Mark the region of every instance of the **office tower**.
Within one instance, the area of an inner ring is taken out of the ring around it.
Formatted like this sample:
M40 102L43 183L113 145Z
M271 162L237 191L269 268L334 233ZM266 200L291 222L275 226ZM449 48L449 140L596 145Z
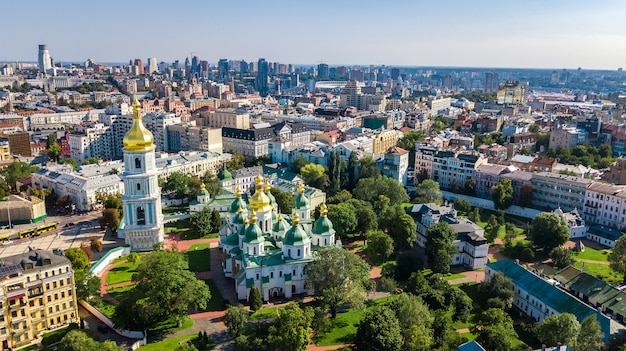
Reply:
M329 68L328 64L322 63L321 62L318 66L318 77L329 77Z
M266 96L268 93L268 79L269 67L268 62L263 58L258 59L258 65L257 70L258 70L255 83L256 83L256 88L258 92L261 96Z
M228 75L229 67L229 63L227 59L220 59L218 63L218 77L220 78L224 78Z
M248 63L244 60L243 59L240 63L240 72L243 73L248 73L249 71L249 67Z
M400 75L400 71L399 68L392 68L391 71L391 78L395 81L397 81Z
M148 73L151 74L158 71L159 70L156 58L148 58Z
M499 74L491 72L487 72L485 73L484 92L497 92L499 84L498 75Z
M43 45L39 45L38 61L39 71L40 72L44 74L52 74L53 69L52 62L49 52L47 48L47 45L41 44Z
M143 60L141 59L135 59L133 63L132 68L131 74L136 75L143 75L144 73L144 67Z

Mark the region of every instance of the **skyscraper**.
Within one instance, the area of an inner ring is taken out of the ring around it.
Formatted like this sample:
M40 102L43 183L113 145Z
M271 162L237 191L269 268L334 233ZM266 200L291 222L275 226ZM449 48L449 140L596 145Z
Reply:
M229 67L229 63L227 59L220 59L218 63L218 77L220 78L224 78L228 75Z
M268 62L263 58L258 59L258 70L255 83L256 83L256 88L258 92L261 96L266 96L268 93L268 79L269 67Z
M39 72L46 74L54 75L53 72L52 61L49 52L47 48L47 45L43 44L42 43L39 47L38 60Z
M329 68L328 64L322 63L321 62L318 66L318 77L329 77Z
M159 69L156 58L148 58L148 73L151 74L158 71Z
M392 68L391 71L391 78L395 81L397 81L400 75L400 71L399 68Z
M499 82L498 73L488 72L485 73L484 92L497 92L498 90Z

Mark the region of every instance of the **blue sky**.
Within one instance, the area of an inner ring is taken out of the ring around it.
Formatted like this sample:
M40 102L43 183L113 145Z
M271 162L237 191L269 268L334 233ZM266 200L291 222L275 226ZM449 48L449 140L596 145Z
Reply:
M214 62L221 58L253 60L264 57L269 61L300 64L385 64L389 65L559 68L598 68L615 69L626 65L626 2L618 0L597 1L579 0L517 0L462 1L378 0L257 1L231 0L214 1L108 0L104 1L34 0L14 1L6 0L1 3L0 20L5 30L0 45L0 60L36 61L38 44L47 44L52 57L58 61L82 61L90 57L97 62L125 62L132 58L156 57L160 61L182 60L192 52L202 59Z

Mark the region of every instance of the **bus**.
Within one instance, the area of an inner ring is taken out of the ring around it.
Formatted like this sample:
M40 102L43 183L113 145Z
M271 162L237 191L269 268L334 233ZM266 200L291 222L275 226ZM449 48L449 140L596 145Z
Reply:
M6 234L4 235L0 235L0 244L2 244L6 242L10 241L10 236Z
M55 222L53 223L47 224L39 226L36 229L36 236L38 236L49 231L55 230L57 227L57 223Z
M36 228L33 228L29 229L23 230L18 233L18 237L21 239L36 236Z

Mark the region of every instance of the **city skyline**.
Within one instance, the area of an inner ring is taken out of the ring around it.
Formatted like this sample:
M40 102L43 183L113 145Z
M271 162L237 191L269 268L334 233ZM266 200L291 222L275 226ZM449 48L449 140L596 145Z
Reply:
M626 9L626 4L616 1L605 1L602 6L579 0L546 3L538 0L527 1L523 5L493 0L469 3L458 1L435 2L415 1L393 1L383 4L368 0L355 3L337 3L323 0L311 5L297 2L273 1L269 4L246 1L211 3L186 1L175 7L164 1L126 3L116 0L108 2L106 7L68 0L55 2L55 8L40 0L34 0L29 7L43 9L29 12L20 2L6 3L0 18L7 27L17 29L5 40L0 61L37 61L37 45L45 43L56 62L79 62L90 58L98 62L125 62L134 58L156 57L158 61L182 60L192 54L210 62L216 62L221 58L255 61L262 57L271 62L314 65L323 62L333 65L377 65L402 66L558 68L616 69L626 63L626 47L618 45L626 40L626 23L619 17ZM15 15L25 11L24 17Z

